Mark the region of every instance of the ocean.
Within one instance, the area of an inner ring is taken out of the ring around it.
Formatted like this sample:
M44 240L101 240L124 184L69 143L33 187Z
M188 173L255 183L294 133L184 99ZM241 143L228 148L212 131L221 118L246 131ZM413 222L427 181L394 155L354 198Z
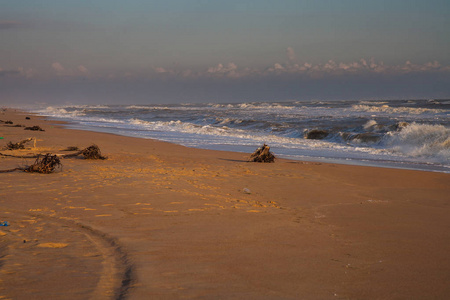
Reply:
M209 103L205 104L191 103L164 105L76 105L54 106L31 109L32 112L55 119L69 122L67 127L77 129L113 133L117 135L156 139L183 145L189 147L250 153L266 142L277 157L299 160L433 171L450 173L450 100L396 100L394 101L305 101L233 103L226 104Z

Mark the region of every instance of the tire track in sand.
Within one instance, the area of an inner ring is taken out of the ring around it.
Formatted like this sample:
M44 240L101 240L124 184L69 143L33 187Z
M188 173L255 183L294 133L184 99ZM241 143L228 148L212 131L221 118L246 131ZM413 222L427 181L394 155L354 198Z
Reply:
M1 209L0 219L9 219L10 226L1 228L2 236L0 264L0 296L11 296L15 299L25 299L27 294L33 294L35 299L46 299L52 295L72 299L88 298L95 299L126 299L134 280L134 274L133 267L126 251L116 238L80 222L47 215L17 211L9 209Z

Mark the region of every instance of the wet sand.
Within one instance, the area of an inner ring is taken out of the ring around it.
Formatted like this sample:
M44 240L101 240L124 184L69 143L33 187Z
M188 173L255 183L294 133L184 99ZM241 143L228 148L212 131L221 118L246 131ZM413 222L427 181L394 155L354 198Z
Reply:
M70 146L86 147L96 143L108 160L62 159L63 169L50 175L20 172L0 173L0 221L8 221L10 226L0 228L0 299L300 299L449 299L450 292L450 174L294 161L279 159L273 164L247 163L247 154L193 149L158 141L124 137L110 134L65 129L53 121L9 109L0 113L0 120L28 126L39 125L46 131L30 131L0 123L0 147L31 137L37 138L36 147L30 142L28 150L0 151L5 154L24 155L36 153L70 153L62 150ZM0 170L31 165L35 159L0 157Z

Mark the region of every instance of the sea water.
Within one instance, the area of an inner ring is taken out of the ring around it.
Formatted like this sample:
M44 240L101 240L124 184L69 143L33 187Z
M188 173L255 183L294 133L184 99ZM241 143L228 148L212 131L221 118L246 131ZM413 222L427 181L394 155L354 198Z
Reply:
M32 110L38 114L69 122L68 127L72 128L112 133L127 136L162 140L190 147L251 153L264 143L268 144L276 156L289 159L424 170L443 172L450 172L450 100L398 100L394 101L309 101L232 103L226 104L209 103L205 104L192 103L163 105L70 105L46 107ZM322 134L314 136L314 132Z

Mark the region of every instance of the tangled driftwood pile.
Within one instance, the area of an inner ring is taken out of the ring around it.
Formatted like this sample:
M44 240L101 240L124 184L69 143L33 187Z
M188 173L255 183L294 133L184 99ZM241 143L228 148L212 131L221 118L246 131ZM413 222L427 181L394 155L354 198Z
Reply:
M35 140L34 138L30 138L26 139L16 143L9 142L7 145L5 150L12 150L25 149L25 144L28 142Z
M48 153L44 155L38 155L34 164L24 169L25 172L34 172L46 174L52 173L55 169L60 168L62 168L62 165L58 156Z
M75 153L70 154L62 155L63 158L71 157L75 157L76 156L81 155L86 159L98 159L103 160L108 158L104 156L102 156L100 149L97 145L94 144L82 150Z
M35 162L31 165L26 167L20 168L21 167L5 170L0 170L0 173L12 172L17 171L23 171L27 172L47 174L52 173L57 169L61 169L62 165L58 156L48 153L44 155L37 155Z
M94 144L88 147L81 151L81 153L84 157L86 159L99 159L103 160L107 158L108 157L102 156L102 155L100 150L98 146Z
M27 156L23 156L6 154L0 153L0 156L3 156L19 158L37 158L33 165L27 167L21 168L17 168L6 170L0 170L0 174L1 173L11 172L19 170L27 172L36 172L46 174L52 173L57 169L63 168L60 159L65 158L75 157L81 155L86 159L99 160L103 160L108 158L101 154L100 148L94 144L80 151L74 152L76 153L62 155L58 154L52 154L48 153L44 155L42 154ZM31 138L14 144L10 143L14 147L18 147L20 148L7 148L6 150L24 149L20 147L26 142L32 140ZM67 149L74 150L78 150L78 147L70 147Z
M270 147L265 144L263 144L263 146L257 149L250 157L250 162L258 162L271 163L275 161L275 156L270 151Z
M34 125L36 126L25 127L24 130L39 131L46 131L43 129L39 126Z

